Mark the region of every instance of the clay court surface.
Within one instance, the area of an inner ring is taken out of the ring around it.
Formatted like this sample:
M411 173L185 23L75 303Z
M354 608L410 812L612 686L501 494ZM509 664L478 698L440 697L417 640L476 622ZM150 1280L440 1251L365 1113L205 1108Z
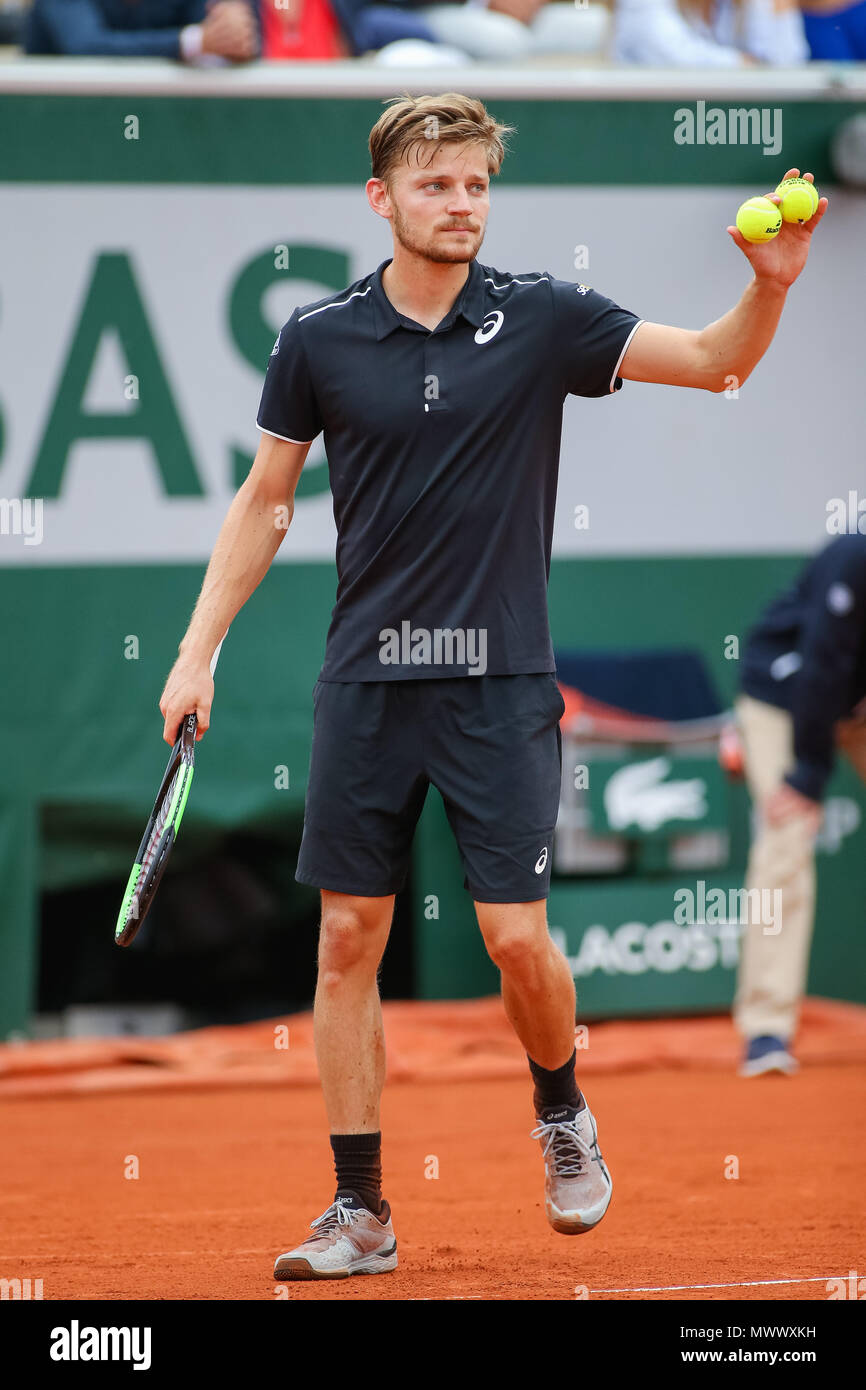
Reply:
M863 1166L866 1009L809 1002L798 1077L743 1080L732 1073L737 1044L728 1020L591 1025L588 1051L577 1063L615 1184L612 1206L596 1232L570 1239L551 1232L544 1216L542 1159L532 1129L531 1089L496 1000L471 1005L386 1005L386 1027L397 1044L383 1107L385 1190L393 1209L401 1268L386 1276L285 1286L291 1299L572 1299L581 1285L596 1299L827 1300L826 1280L866 1269ZM334 1195L323 1100L312 1080L308 1018L289 1019L289 1049L274 1049L272 1024L186 1035L154 1043L38 1044L0 1049L0 1278L43 1278L45 1299L274 1299L273 1257L301 1240ZM139 1160L138 1179L123 1176L132 1154ZM250 1059L259 1047L263 1071L257 1079ZM206 1043L217 1061L209 1074L203 1060Z

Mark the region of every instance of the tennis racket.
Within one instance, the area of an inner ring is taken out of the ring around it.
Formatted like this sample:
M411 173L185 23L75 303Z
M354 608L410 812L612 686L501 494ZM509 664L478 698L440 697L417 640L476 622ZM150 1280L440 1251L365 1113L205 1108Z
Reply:
M121 946L129 945L137 933L152 903L179 830L193 777L197 722L195 712L185 714L128 880L115 929L115 943ZM222 644L220 641L213 658L210 669L213 675Z

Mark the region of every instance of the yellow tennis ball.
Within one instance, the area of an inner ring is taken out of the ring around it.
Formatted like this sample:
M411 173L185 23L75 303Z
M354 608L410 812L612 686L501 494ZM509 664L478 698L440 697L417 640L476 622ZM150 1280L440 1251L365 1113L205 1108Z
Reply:
M777 186L775 192L782 200L781 209L783 221L800 223L810 220L818 208L819 194L811 181L799 177L785 180Z
M782 224L782 218L778 206L766 197L754 197L742 204L737 213L736 225L744 239L752 243L766 242L777 236Z

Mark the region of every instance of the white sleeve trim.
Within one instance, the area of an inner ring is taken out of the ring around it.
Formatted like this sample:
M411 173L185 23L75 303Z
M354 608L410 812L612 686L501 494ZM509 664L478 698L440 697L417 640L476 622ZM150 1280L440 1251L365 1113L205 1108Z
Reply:
M615 382L625 355L633 337L638 327L645 321L640 318L630 332L624 344L612 375L609 386L609 393L615 392Z
M285 436L283 436L267 429L256 422L256 427L262 432L266 433L272 437L277 438L286 442L290 442L298 444L309 443L314 442L311 440L298 440Z

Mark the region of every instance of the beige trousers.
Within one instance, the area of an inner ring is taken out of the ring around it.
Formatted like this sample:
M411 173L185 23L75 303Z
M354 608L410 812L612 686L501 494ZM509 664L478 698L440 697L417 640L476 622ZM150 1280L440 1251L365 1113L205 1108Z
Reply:
M733 1010L734 1022L745 1040L769 1034L790 1041L795 1034L807 978L814 919L815 893L815 842L806 822L798 818L778 827L765 824L758 808L794 765L792 716L786 711L743 694L736 701L736 713L744 748L746 778L757 818L746 874L746 890L764 890L763 901L778 903L782 911L771 925L768 914L751 913L743 928L737 986ZM866 721L850 719L837 723L837 742L866 782Z

